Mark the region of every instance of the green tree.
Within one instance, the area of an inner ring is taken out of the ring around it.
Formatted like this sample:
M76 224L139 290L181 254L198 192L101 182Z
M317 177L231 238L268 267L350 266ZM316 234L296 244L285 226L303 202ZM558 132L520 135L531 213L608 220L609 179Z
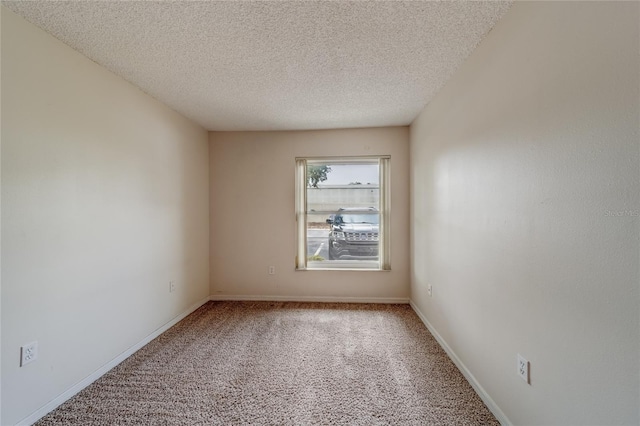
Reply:
M317 188L319 182L327 181L327 175L331 170L330 166L324 165L315 166L311 165L307 165L307 177L308 187L312 187Z

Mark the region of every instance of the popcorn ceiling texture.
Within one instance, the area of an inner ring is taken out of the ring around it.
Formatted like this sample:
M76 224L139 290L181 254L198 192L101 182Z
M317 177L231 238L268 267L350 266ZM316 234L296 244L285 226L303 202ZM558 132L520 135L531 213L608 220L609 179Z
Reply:
M510 6L511 2L342 2L291 1L279 2L75 1L3 1L5 6L164 103L210 130L269 130L368 127L408 125L446 82Z

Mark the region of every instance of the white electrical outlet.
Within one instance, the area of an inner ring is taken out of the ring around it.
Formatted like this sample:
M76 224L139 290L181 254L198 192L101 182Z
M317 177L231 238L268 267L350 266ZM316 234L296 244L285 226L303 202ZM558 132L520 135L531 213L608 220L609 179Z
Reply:
M269 266L269 267L268 271L269 275L275 275L275 266Z
M21 354L20 367L24 366L36 360L38 355L38 345L37 341L34 341L25 345L21 347Z
M170 293L172 293L174 292L176 288L175 281L170 281L169 284L169 289Z
M431 298L433 296L433 292L432 285L429 284L427 290L428 288L428 294Z
M517 354L517 372L520 377L527 383L529 384L530 383L529 378L529 362L523 357L519 354Z

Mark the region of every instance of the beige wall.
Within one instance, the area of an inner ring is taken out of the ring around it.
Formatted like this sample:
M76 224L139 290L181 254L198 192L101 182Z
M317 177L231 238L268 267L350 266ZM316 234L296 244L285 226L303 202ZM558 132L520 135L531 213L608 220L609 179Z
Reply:
M639 144L639 3L525 2L516 4L411 126L412 236L412 301L511 422L518 424L639 424L639 233L640 229ZM531 386L516 376L516 353L531 361ZM427 296L427 284L433 285L433 297Z
M211 248L211 293L213 297L223 298L236 296L266 298L294 298L299 300L307 298L342 299L354 298L371 300L397 298L407 299L409 295L408 180L408 127L318 131L264 132L210 132ZM295 210L294 197L295 157L332 156L350 156L367 155L391 155L392 203L392 272L350 271L295 271ZM276 267L276 275L267 275L270 264Z
M3 8L2 13L2 346L2 425L12 424L28 416L208 295L208 133L50 36ZM39 360L19 369L19 346L34 340L39 342ZM169 294L168 281L176 280L177 291Z

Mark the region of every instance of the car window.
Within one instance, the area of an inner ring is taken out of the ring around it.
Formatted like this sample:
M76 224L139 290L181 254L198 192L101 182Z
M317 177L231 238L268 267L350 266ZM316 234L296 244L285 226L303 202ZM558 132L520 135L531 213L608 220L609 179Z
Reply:
M375 214L344 214L335 218L338 223L356 223L379 224L379 216L376 212Z

